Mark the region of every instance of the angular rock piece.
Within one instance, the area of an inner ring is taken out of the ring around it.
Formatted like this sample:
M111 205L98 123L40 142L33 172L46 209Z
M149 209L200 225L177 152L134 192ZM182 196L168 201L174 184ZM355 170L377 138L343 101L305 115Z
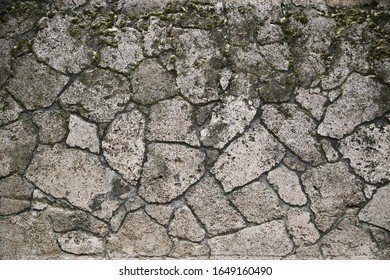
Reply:
M111 72L111 71L98 68L94 69L85 71L68 89L64 91L60 98L61 104L65 109L73 112L77 112L82 116L96 122L110 122L116 113L123 110L130 99L130 84L124 76Z
M109 257L114 259L118 259L140 257L159 257L169 254L171 247L171 242L163 226L153 222L143 211L138 211L133 213L128 214L119 231L117 234L113 234L108 238L107 249Z
M66 142L69 146L74 147L79 147L83 149L87 149L94 153L99 153L100 148L99 145L99 141L97 133L97 127L95 124L89 123L85 121L81 118L75 115L71 115L69 121L69 133Z
M207 245L195 243L187 241L181 240L177 240L179 241L175 241L171 253L170 251L170 256L177 259L207 259L209 255L210 250Z
M148 215L157 220L157 222L163 225L167 225L173 212L174 208L173 206L169 205L161 205L151 204L145 206L145 210Z
M302 182L311 202L311 208L315 215L315 222L318 228L322 231L328 230L345 212L349 207L357 206L366 200L363 193L364 183L353 175L348 172L348 168L343 163L339 162L338 163L326 164L308 171L302 176Z
M15 122L11 123L4 127L0 128L0 177L6 176L14 171L23 172L27 166L36 144L36 138L35 129L29 120L23 119Z
M33 213L29 212L0 220L0 259L14 259L19 260L24 259L57 259L60 257L61 251L57 245L52 231L49 224L42 216L38 216Z
M269 172L267 178L271 185L273 185L276 190L283 201L292 205L296 205L301 206L306 204L307 200L306 196L302 190L299 182L299 178L294 172L290 170L283 165Z
M229 257L230 258L275 258L282 257L290 253L293 248L293 244L287 234L286 230L282 221L273 221L260 225L244 229L238 232L228 235L211 238L208 243L211 250L211 257L220 259Z
M159 65L157 61L152 59L147 59L142 62L134 72L132 76L133 95L133 99L137 102L144 104L150 104L162 99L168 98L177 94L177 90L173 76L166 71L163 67Z
M196 215L204 225L208 233L212 235L220 234L232 230L241 228L245 226L244 221L237 211L229 203L223 192L213 177L207 177L187 193L185 197L188 204L193 210Z
M67 133L68 114L64 111L60 110L51 110L47 111L35 111L32 118L33 122L38 126L39 130L39 137L40 143L45 144L52 144L60 141L64 139Z
M30 200L31 194L27 187L22 180L19 174L15 174L8 177L0 180L0 215L7 215L17 213L22 211L30 207Z
M27 109L31 110L42 107L49 107L56 99L62 89L68 81L69 78L51 69L43 64L37 62L32 54L30 54L17 58L14 62L15 73L8 85L7 88L14 97L23 103L23 104Z
M388 207L388 203L390 200L390 184L386 185L386 186L379 188L373 197L371 201L360 211L359 215L359 219L362 221L381 227L390 231L390 208Z
M282 145L276 141L270 133L261 125L256 125L255 127L251 128L240 137L230 144L219 158L211 170L212 173L215 174L216 178L222 182L225 192L228 192L239 186L245 185L246 183L255 179L263 173L267 171L280 162L284 154L284 149Z
M94 236L85 232L81 231L72 231L60 235L57 239L59 245L63 251L78 255L95 254L100 254L104 253L104 242L102 238Z
M290 208L287 212L287 228L290 233L293 237L294 243L298 245L307 244L312 244L317 241L321 237L318 231L313 224L310 219L310 213L302 210L298 208Z
M144 165L144 169L139 190L139 195L149 202L154 202L165 203L172 200L186 191L188 187L200 179L204 172L203 162L205 158L204 154L198 150L178 144L173 144L151 143L148 149L148 159Z
M0 113L1 111L0 118L0 125L6 124L13 121L17 119L19 115L23 110L13 98L3 90L1 91L0 92Z
M281 105L268 105L264 106L264 110L262 115L262 119L268 128L283 142L294 152L304 160L316 164L321 163L321 156L315 136L316 125L314 121L309 117L295 105L291 104L283 104Z
M205 237L205 233L204 229L200 226L191 211L186 205L176 210L173 218L169 225L169 234L173 236L179 237L193 241L201 241Z
M389 101L390 99L390 88L382 85L369 76L366 77L356 73L352 73L342 87L343 92L341 97L328 107L323 121L318 128L318 133L324 136L327 136L339 139L345 135L353 131L356 126L363 122L369 121L381 115L390 109Z
M277 219L282 217L284 213L283 209L280 204L280 200L276 194L266 183L262 182L254 182L238 190L233 192L231 200L242 214L244 215L249 222L258 223L262 223Z
M378 183L390 180L390 148L389 144L390 138L390 126L388 125L383 128L377 128L374 124L370 124L358 128L356 132L342 140L340 144L340 151L344 157L349 159L351 166L356 173L361 176L367 181L371 183Z

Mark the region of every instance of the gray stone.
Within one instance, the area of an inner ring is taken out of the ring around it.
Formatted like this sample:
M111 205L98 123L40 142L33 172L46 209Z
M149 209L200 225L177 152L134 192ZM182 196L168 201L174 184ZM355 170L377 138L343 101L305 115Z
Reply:
M360 126L353 134L341 140L339 149L345 158L349 158L351 166L356 173L361 176L367 181L371 183L378 183L390 180L390 148L388 144L390 140L390 126L388 125L383 128L378 128L373 124Z
M307 204L307 199L305 194L302 190L302 188L299 181L299 177L292 171L282 165L273 170L268 173L267 178L271 185L275 188L279 195L282 200L287 203L293 205L301 206Z
M122 226L117 234L113 234L108 237L107 246L107 253L111 259L117 259L141 257L160 257L166 255L170 252L172 243L168 236L163 226L153 222L143 211L137 211L128 215L122 225Z
M125 32L122 31L115 28L115 32L113 38L110 38L116 46L103 45L100 51L100 57L99 66L106 68L107 67L115 70L119 72L127 73L132 68L141 62L144 58L142 53L141 40L141 34L135 29L131 28L127 28Z
M145 206L145 210L147 214L153 218L159 223L163 225L167 225L169 221L174 210L174 207L170 205L162 205L150 204Z
M22 211L26 209L30 208L30 200L31 194L27 187L20 176L21 175L15 174L0 180L0 215L5 215L14 214Z
M7 87L11 94L25 106L28 110L36 109L42 107L49 107L54 102L61 91L68 81L67 77L49 68L43 64L37 62L32 55L26 55L14 60L13 64L16 70L14 75L10 81Z
M262 45L275 43L283 40L284 36L282 28L278 25L271 22L272 21L267 21L263 24L265 25L260 26L256 32L256 38L258 42Z
M33 114L32 119L34 123L39 129L39 139L40 143L45 144L51 144L62 141L66 137L67 133L68 114L64 111L55 109L54 110L44 111L35 111Z
M195 243L183 240L178 240L174 242L172 250L169 256L174 258L177 259L207 259L209 255L210 250L207 245Z
M6 218L0 220L0 259L4 260L7 259L25 260L30 259L59 259L61 253L60 249L57 245L53 232L51 230L50 225L44 218L44 217L34 212L28 212Z
M74 9L79 7L83 5L88 1L86 0L54 0L54 4L56 8L61 10Z
M284 211L281 205L278 197L274 191L267 184L263 182L254 182L232 193L231 201L248 221L254 223L259 223L259 224L283 217Z
M307 89L299 88L296 92L296 101L300 103L303 107L309 111L313 117L314 118L318 121L321 119L325 109L324 105L327 100L327 99L321 91L317 88L313 90L314 89Z
M124 76L111 72L112 71L96 68L95 69L86 71L68 88L64 91L60 98L61 104L64 108L72 112L77 112L82 116L87 118L95 122L109 122L114 118L115 114L123 110L130 99L130 84Z
M281 71L287 71L289 68L290 62L290 52L289 47L287 43L271 43L273 44L268 44L264 46L259 46L259 51L264 58L266 62L270 64L274 69Z
M302 176L302 182L311 202L311 208L315 215L315 223L321 231L328 231L336 221L344 215L345 211L349 208L358 206L366 200L363 193L364 182L348 172L348 168L341 162L338 163L328 164L309 170Z
M360 220L374 225L388 230L390 231L390 210L387 204L390 198L390 184L377 189L376 193L374 194L372 198L366 206L360 211L359 216Z
M162 99L168 98L173 96L177 94L177 90L173 76L161 66L160 66L156 60L150 59L146 59L137 68L132 75L133 97L134 100L142 104L150 104Z
M81 231L73 231L58 235L57 239L59 245L63 251L78 255L93 254L100 254L104 253L104 241L102 238L94 236L88 233Z
M151 143L148 148L147 160L144 165L143 174L139 191L140 196L149 202L154 202L165 203L172 200L186 191L190 186L200 179L204 172L204 167L203 162L205 159L205 155L197 149L192 148L179 144Z
M0 88L4 84L9 77L11 73L11 67L10 69L11 59L11 42L8 40L4 39L0 39L0 57L2 57L1 61L0 62ZM1 31L1 26L0 29Z
M199 146L199 142L195 128L192 119L194 112L194 108L186 101L180 98L173 99L162 101L151 107L149 111L149 121L146 132L147 139L151 141L183 142L193 146Z
M204 229L200 226L195 217L187 206L183 206L175 211L173 218L169 225L168 231L170 235L177 237L186 239L192 241L199 242L205 237L205 233Z
M120 206L115 212L111 218L110 221L110 227L112 231L116 233L120 228L127 214L127 210L125 206Z
M283 159L283 163L289 168L293 170L301 172L306 170L306 165L300 158L288 151Z
M166 27L167 24L162 21L157 17L151 15L149 22L148 28L145 32L143 39L144 50L146 55L149 56L157 55L162 52L170 50L172 47L171 37L169 35L170 30L171 32L171 27Z
M294 75L286 73L275 72L271 72L266 78L262 79L262 82L259 88L259 95L263 98L265 102L276 102L287 101L293 95L294 91L294 87L295 79Z
M49 197L39 189L35 189L33 192L32 197L32 201L31 206L33 210L35 210L42 211L42 210L46 209L53 200L53 199Z
M287 234L286 230L282 221L275 220L264 224L244 229L235 233L222 236L218 236L210 239L208 243L211 250L211 257L220 259L228 257L233 258L279 258L288 255L293 249L293 244Z
M295 248L294 254L290 255L286 258L284 259L291 260L319 260L323 259L323 257L321 253L320 247L317 243L313 245L305 246L300 246Z
M79 147L83 149L87 149L94 153L99 153L100 149L100 145L97 133L97 126L94 124L85 121L81 118L75 115L70 115L69 122L69 133L66 142L69 146L74 147Z
M381 77L384 81L385 83L390 84L390 58L386 58L378 61L375 61L374 66L376 74Z
M129 200L125 202L125 206L128 211L135 211L143 207L145 204L144 200L142 199L138 196L134 196L134 197L127 199Z
M226 148L224 152L219 158L211 170L211 171L222 184L225 192L231 191L235 188L243 185L257 178L263 173L268 171L280 162L284 154L284 149L281 144L277 142L269 132L262 125L257 125L248 130L239 138L234 141Z
M172 3L171 2L170 0L148 1L146 2L142 0L133 0L129 1L124 1L124 4L122 8L123 13L133 18L138 18L142 16L145 16L150 14L161 13L168 3ZM184 0L179 0L176 2L180 3L184 3Z
M223 192L216 181L213 177L206 177L187 193L185 197L188 204L205 227L207 231L210 235L216 235L238 229L243 228L245 225L244 221L240 215L229 203L228 199L225 197Z
M325 156L328 161L330 162L334 162L338 160L339 159L339 155L337 151L332 145L330 141L325 139L322 139L321 142L323 151L325 152Z
M363 122L370 121L386 112L390 108L387 101L389 93L389 88L384 86L377 82L371 77L366 77L356 73L352 73L348 78L342 89L342 96L328 107L323 120L318 128L318 132L320 135L327 136L339 139L345 135L353 131L356 126Z
M319 151L319 144L316 140L315 135L316 126L315 122L294 104L283 104L281 105L266 105L263 110L262 119L267 127L269 129L288 147L305 161L315 164L321 163L321 155Z
M23 173L29 163L30 158L36 145L36 132L34 127L30 121L26 119L21 119L0 128L0 149L0 177L6 176L14 171L18 171L19 173Z
M1 90L0 93L0 113L1 111L0 118L0 125L4 125L9 123L17 119L19 115L23 110L15 100L8 94L3 90Z
M289 232L292 236L293 240L296 245L311 244L315 243L320 237L319 232L311 221L309 212L302 210L298 208L290 208L287 212L287 228Z

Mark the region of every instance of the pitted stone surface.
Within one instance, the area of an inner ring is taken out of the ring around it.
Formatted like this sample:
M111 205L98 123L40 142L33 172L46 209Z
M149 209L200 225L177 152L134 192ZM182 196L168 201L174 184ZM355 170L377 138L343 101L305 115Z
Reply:
M62 140L66 137L67 133L67 126L69 116L65 111L59 110L50 110L48 111L34 111L32 118L33 122L39 129L39 137L40 143L45 144L52 144L58 142Z
M1 111L0 118L0 125L8 124L9 123L17 119L19 115L23 110L19 104L8 94L4 91L0 91L0 113Z
M312 244L317 241L321 237L319 232L311 221L310 218L310 213L302 210L298 208L290 208L287 212L287 222L286 226L288 230L293 237L294 243L298 245L307 244Z
M97 134L97 129L96 125L85 121L81 118L75 115L70 115L69 122L69 133L66 142L69 146L74 147L79 147L83 149L87 149L94 153L99 153L100 148L99 145L99 140Z
M183 240L177 240L179 241L175 241L172 250L170 254L171 257L179 259L207 259L209 255L210 250L207 245L200 244L187 241Z
M104 253L104 242L102 238L94 236L85 232L79 231L72 231L63 234L59 234L57 238L59 245L63 251L71 253L76 255L93 254L100 254Z
M173 236L183 238L192 241L201 241L205 236L205 232L203 228L199 225L195 217L187 206L185 206L176 210L174 214L173 218L169 225L169 234Z
M244 185L260 176L263 173L267 171L280 162L284 154L284 149L264 127L260 125L256 125L255 127L251 128L241 137L230 144L219 158L211 170L211 172L215 174L216 178L221 181L225 191L227 192L231 191L235 188Z
M174 210L174 207L170 205L159 205L151 204L145 206L145 210L147 214L153 218L159 223L163 225L167 225Z
M318 88L313 90L309 90L301 88L296 91L296 100L306 109L311 113L314 119L319 120L321 119L325 109L324 105L327 100L327 99L324 95Z
M27 187L23 181L20 175L15 174L0 180L0 215L7 215L17 213L29 208L30 208L30 203L29 201L31 194Z
M9 77L11 73L11 66L10 68L11 60L11 48L12 46L10 41L5 39L0 39L0 57L2 57L1 61L0 62L0 87L2 87L5 82Z

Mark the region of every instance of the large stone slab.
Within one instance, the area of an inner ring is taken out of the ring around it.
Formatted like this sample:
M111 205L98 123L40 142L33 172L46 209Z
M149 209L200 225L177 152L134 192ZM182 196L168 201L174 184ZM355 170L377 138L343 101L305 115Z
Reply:
M95 124L87 122L81 118L75 115L70 115L69 122L69 133L66 142L69 146L74 147L78 147L83 149L87 149L94 153L99 153L100 149L100 144L97 133L97 127Z

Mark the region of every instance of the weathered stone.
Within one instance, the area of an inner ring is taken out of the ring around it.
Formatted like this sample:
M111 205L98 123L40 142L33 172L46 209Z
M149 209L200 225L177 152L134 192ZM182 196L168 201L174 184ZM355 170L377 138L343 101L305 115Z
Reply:
M69 146L74 147L79 147L83 149L87 149L94 153L99 153L100 150L99 141L97 134L97 129L96 125L85 121L81 118L75 115L70 115L69 124L69 133L66 142Z
M112 213L118 206L118 202L111 196L106 195L111 191L120 180L114 172L101 164L98 157L80 150L72 149L67 149L58 144L52 147L46 146L39 146L37 151L26 173L26 177L43 191L57 198L64 198L74 205L84 210L89 211L100 218L107 219L111 217Z
M120 74L116 74L108 70L97 68L85 71L62 95L60 99L62 106L66 109L73 112L77 112L82 116L96 122L109 122L114 118L115 114L123 110L130 99L130 85L126 78Z
M23 110L15 100L8 94L5 91L1 90L0 93L0 113L1 111L0 118L0 125L2 125L7 124L17 119L19 115ZM1 77L1 72L0 75Z
M187 239L191 241L201 241L205 236L205 232L203 228L199 225L195 217L187 206L183 206L175 211L174 216L172 220L169 225L169 234L173 236L182 238Z
M244 221L237 211L230 205L221 188L213 177L207 177L200 182L192 189L187 193L185 197L188 204L193 210L195 214L200 220L205 227L208 233L212 235L216 235L244 227L245 225Z
M384 86L377 82L371 77L366 77L356 73L352 73L343 86L342 96L327 108L323 122L318 126L318 132L320 135L327 136L339 139L345 135L353 131L356 126L363 122L369 121L381 115L390 109L390 107L387 101L389 97L389 88Z
M61 253L60 249L57 245L49 224L42 216L33 212L29 212L0 220L0 260L11 259L58 259Z
M0 128L0 149L0 177L9 175L12 171L17 171L22 174L28 164L36 144L36 139L35 128L28 119L21 119Z
M291 96L294 92L294 87L295 79L294 75L290 74L276 72L272 72L264 79L262 79L262 83L259 89L259 95L267 102L276 102L287 101Z
M306 170L306 166L304 162L295 155L288 151L283 159L283 163L289 168L293 170L301 172Z
M313 245L306 246L302 246L295 248L294 254L290 255L285 259L289 260L319 260L323 259L323 257L321 253L320 247L317 243Z
M167 225L173 212L174 208L173 206L169 205L161 205L151 204L145 206L145 210L147 214L153 218L159 223L163 225Z
M59 245L63 251L78 255L93 254L100 254L104 253L104 242L102 238L94 236L88 233L81 231L73 231L58 235L57 239Z
M124 4L122 8L123 13L133 18L139 18L139 17L162 12L168 3L172 3L170 2L172 1L168 0L150 1L146 2L142 0L134 0L130 1L124 1ZM184 3L184 0L179 0L176 2L180 3Z
M65 10L70 9L74 9L79 7L83 5L88 1L86 0L54 0L54 4L57 9Z
M112 231L116 233L120 229L121 225L127 214L127 210L125 206L120 206L115 212L111 218L110 221L110 227Z
M306 196L303 191L299 181L299 177L292 171L282 165L273 170L269 172L267 178L271 185L273 185L280 197L283 201L292 205L296 205L301 206L306 204L307 200Z
M67 131L68 115L65 111L54 109L56 110L42 111L35 111L33 114L32 119L34 123L39 129L39 139L40 143L45 144L52 144L58 142L62 140L66 137Z
M390 210L387 204L390 198L390 184L377 189L376 193L373 196L371 201L360 211L359 216L360 220L380 227L384 228L390 231Z
M177 240L176 242L175 240L171 253L170 251L170 256L176 259L207 259L209 255L210 250L207 245L195 243L187 241L181 240Z
M14 66L16 70L14 75L8 84L7 88L13 96L23 104L26 108L30 110L42 107L49 107L56 99L62 89L68 81L67 77L51 69L44 65L37 62L32 55L26 55L18 58L14 61Z
M386 58L388 59L382 59L378 61L375 61L374 65L376 74L381 77L384 81L385 83L390 84L390 58Z
M5 215L14 214L22 211L30 207L30 201L31 194L27 187L20 176L21 175L15 174L0 180L0 215Z
M173 76L168 72L161 66L160 66L156 60L151 59L147 59L142 62L134 72L132 76L133 95L133 99L137 102L144 104L150 104L162 99L168 98L173 96L177 94L177 90Z
M310 89L306 89L300 88L296 91L296 100L306 109L307 109L316 120L320 120L321 119L325 109L324 105L327 100L327 98L321 92L318 88L314 89L315 90Z
M332 145L330 141L325 139L322 139L321 142L323 151L325 152L325 156L328 161L333 162L337 161L339 159L339 155L337 151Z
M53 199L48 197L47 195L40 190L39 189L35 189L33 192L32 197L32 201L31 206L33 210L36 210L41 211L47 208L50 203L51 203Z
M259 51L266 61L275 69L281 71L286 71L289 69L290 52L289 47L287 43L271 43L273 44L268 44L264 46L259 46Z
M302 111L295 104L284 104L280 105L266 105L263 110L262 119L267 127L269 129L288 147L305 161L317 164L321 162L321 156L315 136L316 125L314 121Z
M149 141L183 142L193 146L198 146L200 145L192 119L192 115L194 114L194 109L189 103L180 98L173 99L162 101L151 107L149 113L149 121L146 134Z
M308 244L312 244L317 241L321 237L318 231L313 224L310 219L310 213L302 210L298 208L290 208L287 212L287 228L289 232L293 237L294 243L297 245Z
M372 124L359 127L354 133L341 141L339 150L342 153L344 157L349 159L351 166L356 173L361 176L367 181L371 183L378 183L390 180L390 148L388 144L390 140L390 126L388 125L383 128L379 128Z
M290 253L293 248L293 244L288 236L285 228L283 222L279 221L272 221L267 223L260 225L244 229L232 234L211 238L208 243L211 250L211 257L222 258L230 257L237 258L280 258Z
M110 258L117 259L140 257L140 256L149 257L159 257L169 254L171 247L171 242L163 226L153 222L143 211L137 211L128 215L118 233L109 236L107 246L107 251Z
M115 29L115 35L110 39L114 41L115 46L104 45L100 50L100 60L99 65L104 68L108 67L117 71L127 73L133 67L143 60L143 57L141 45L141 34L135 29L131 28L127 28L125 32Z
M140 196L149 202L155 202L164 203L172 200L183 193L194 183L200 179L204 172L203 162L205 158L204 154L196 149L177 144L151 143L148 148L148 158L144 165L143 174L139 191Z
M10 75L11 70L10 66L11 62L11 42L8 40L4 39L0 39L0 57L2 57L1 61L0 62L0 88L4 84L9 77ZM1 32L1 26L0 28L0 34Z
M282 28L280 26L269 21L268 21L263 24L265 25L260 26L256 33L256 38L258 42L262 45L275 43L280 41L283 40L284 36Z
M321 231L327 231L338 219L342 217L348 208L356 206L365 201L365 198L363 193L364 183L360 180L348 172L348 168L341 162L338 163L326 164L308 171L302 176L302 182L311 202L311 208L315 215L315 223Z
M157 17L151 16L149 22L148 28L145 32L143 39L144 50L146 55L149 56L157 55L164 51L167 51L172 48L171 38L169 34L171 28L165 26L167 25Z
M269 132L262 125L257 125L251 128L240 137L229 145L217 161L211 171L222 184L225 192L231 191L235 188L243 185L255 179L265 172L269 170L274 166L280 162L284 154L284 149L281 144L277 142Z

